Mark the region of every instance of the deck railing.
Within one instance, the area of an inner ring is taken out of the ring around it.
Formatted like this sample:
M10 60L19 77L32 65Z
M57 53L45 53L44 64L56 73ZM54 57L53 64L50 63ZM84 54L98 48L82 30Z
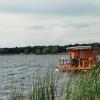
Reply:
M59 65L62 66L70 66L71 64L71 60L69 59L65 59L61 58L59 61Z
M91 65L95 62L93 58L89 58L87 59L78 59L78 63L77 63L76 67L91 67ZM71 59L67 59L61 58L59 61L59 65L62 66L68 67L69 66L74 66Z

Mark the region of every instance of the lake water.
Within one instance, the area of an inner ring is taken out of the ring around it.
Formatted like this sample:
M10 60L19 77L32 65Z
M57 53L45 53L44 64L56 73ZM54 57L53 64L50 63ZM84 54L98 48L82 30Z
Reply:
M27 86L27 88L31 86L33 81L34 81L38 70L39 73L41 73L47 70L55 69L58 65L59 58L64 57L66 56L64 55L1 55L0 58L0 100L5 100L7 99L7 95L12 91L10 90L17 88L17 89L19 88L23 88L21 87L26 88Z

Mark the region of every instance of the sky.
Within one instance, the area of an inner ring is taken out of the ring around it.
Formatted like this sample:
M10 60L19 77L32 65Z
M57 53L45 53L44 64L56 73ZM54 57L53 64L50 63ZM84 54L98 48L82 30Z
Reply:
M100 42L100 1L98 0L0 0L0 47L20 47L27 46L46 45L63 45L79 43L87 43Z

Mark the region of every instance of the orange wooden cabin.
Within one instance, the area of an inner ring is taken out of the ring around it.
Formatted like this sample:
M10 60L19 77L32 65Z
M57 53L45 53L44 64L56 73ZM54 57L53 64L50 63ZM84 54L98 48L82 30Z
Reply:
M55 70L58 71L62 71L60 72L69 71L77 71L84 70L82 71L87 70L89 70L93 67L91 66L97 63L100 63L100 48L93 47L89 46L75 46L77 47L73 47L67 48L67 57L69 57L69 59L60 59L60 66Z

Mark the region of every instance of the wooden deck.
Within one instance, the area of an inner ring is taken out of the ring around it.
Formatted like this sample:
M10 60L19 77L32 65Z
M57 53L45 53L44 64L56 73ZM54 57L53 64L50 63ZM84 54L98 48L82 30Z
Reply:
M69 66L71 67L62 66L60 67L58 67L57 70L61 72L72 71L79 71L90 70L92 68L90 67L86 67L80 66L82 67L77 67Z

